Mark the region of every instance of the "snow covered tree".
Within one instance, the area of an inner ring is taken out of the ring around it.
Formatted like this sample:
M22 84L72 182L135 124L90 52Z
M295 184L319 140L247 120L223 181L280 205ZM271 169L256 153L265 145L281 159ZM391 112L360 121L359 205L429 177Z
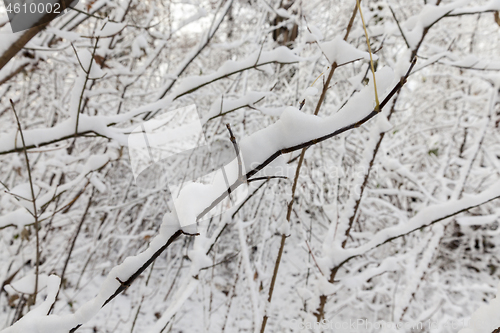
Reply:
M96 0L83 2L46 24L13 34L4 8L0 8L0 187L0 315L2 332L299 332L313 329L352 332L396 331L401 323L428 325L429 332L492 332L497 322L478 327L484 308L465 325L474 311L494 296L500 275L498 250L500 181L500 76L499 0L415 0L269 1L255 0L181 1Z

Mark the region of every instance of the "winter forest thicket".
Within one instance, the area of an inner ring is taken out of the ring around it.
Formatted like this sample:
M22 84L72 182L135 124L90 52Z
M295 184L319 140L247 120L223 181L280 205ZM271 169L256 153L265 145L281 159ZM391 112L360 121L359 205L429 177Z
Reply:
M500 322L500 252L500 0L87 0L49 23L13 34L5 5L0 8L0 333L136 332L441 332L484 333L499 332Z

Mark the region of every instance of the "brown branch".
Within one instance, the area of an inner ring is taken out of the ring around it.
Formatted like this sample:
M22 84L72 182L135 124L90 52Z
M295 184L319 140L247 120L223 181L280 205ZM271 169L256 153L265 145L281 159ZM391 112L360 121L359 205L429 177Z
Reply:
M23 145L29 181L31 194L31 200L33 207L33 214L35 221L35 226L34 224L36 239L36 252L35 275L35 285L33 297L33 304L37 303L36 302L36 298L38 291L39 264L40 260L40 251L39 228L39 224L33 182L29 160L26 147L23 133L20 121L15 108L14 102L10 98L10 103L12 107L13 112L15 116L18 128L21 138Z
M295 194L298 181L305 156L307 146L302 148L293 183L291 197L287 209L286 223L290 223L291 214L293 209L293 205L295 200ZM268 295L268 302L271 303L272 298L280 264L282 257L287 236L283 233L281 236L280 246L274 268ZM327 79L324 83L321 96L317 103L314 113L315 117L318 114L324 100L332 78L335 71L338 66L337 62L333 62ZM344 39L347 40L349 34L353 24L354 19L356 15L360 0L357 0L357 3L351 16ZM264 314L260 333L264 333L269 315ZM380 111L378 100L377 103L376 111ZM305 104L301 103L301 108Z
M169 238L165 245L164 245L154 253L152 257L149 259L135 272L125 281L120 281L120 285L110 297L106 300L102 306L103 307L131 285L146 269L148 267L168 248L181 234L183 234L182 230L178 230ZM77 329L81 327L81 324L80 324L70 330L69 333L74 333Z
M11 44L9 48L3 52L0 56L0 69L2 69L17 53L21 51L24 46L37 34L45 28L47 24L43 24L45 25L36 26L25 31L23 33L15 42Z
M229 123L225 125L226 126L229 132L230 136L230 140L232 143L234 148L238 163L238 177L242 177L242 162L239 147L236 141L236 139L233 133Z
M64 284L64 278L67 267L70 259L79 234L82 226L86 218L89 209L91 205L93 196L95 191L92 191L92 194L89 199L87 205L78 225L76 229L75 234L73 238L62 270L60 280L61 278L61 283ZM52 311L54 306L57 301L60 289L59 289L56 294L54 301L49 309L47 316Z
M9 46L7 50L3 52L0 56L0 69L2 69L16 54L22 50L22 49L33 37L46 28L49 23L60 14L52 11L48 12L37 21L32 28L25 30L19 38L13 43ZM62 9L65 9L68 2L67 0L59 0L58 3L62 5Z
M345 238L342 243L342 247L345 248L348 239L353 225L358 212L363 195L365 189L368 183L369 177L374 164L374 162L380 147L382 141L385 136L385 132L380 133L379 139L376 144L371 157L367 171L363 180L360 190L359 196L355 203L354 209L349 219L348 227L345 233ZM395 100L392 105L391 109L387 117L389 119L394 111L396 102ZM399 92L398 92L395 99L399 96Z
M7 82L21 72L29 65L32 63L30 62L26 62L19 65L15 69L11 71L11 73L6 76L1 80L0 81L0 86Z
M389 4L389 8L393 16L393 17L397 24L399 30L409 50L411 48L408 42L400 24L399 21L396 16L395 13L390 5Z
M68 153L71 154L76 142L78 136L78 132L80 113L83 112L82 105L83 99L87 84L90 79L90 75L98 43L100 38L97 36L95 43L92 54L89 64L89 68L86 70L81 63L75 48L72 43L74 51L75 49L75 54L82 68L86 75L82 90L80 94L76 117L76 122L74 136L72 143L68 149Z
M263 100L264 100L265 97L263 97L255 101L255 102L239 106L233 109L223 112L222 112L217 115L211 117L205 122L207 123L212 120L230 113L238 110L242 108L247 107L254 109L255 109L254 104L258 103Z
M69 135L68 135L48 141L37 144L33 144L29 145L26 146L26 149L30 149L37 148L52 144L69 139L74 138L75 134L73 133ZM101 137L108 138L92 130L87 131L80 132L75 136L80 137L86 137L90 134L94 134ZM5 151L0 151L0 155L4 155L12 153L19 152L23 151L24 147L18 147L20 148L15 147L15 148Z

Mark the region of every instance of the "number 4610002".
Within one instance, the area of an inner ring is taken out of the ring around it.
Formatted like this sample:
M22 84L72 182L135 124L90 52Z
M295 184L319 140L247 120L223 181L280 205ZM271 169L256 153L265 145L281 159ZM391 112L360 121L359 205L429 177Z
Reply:
M22 12L26 14L31 13L31 14L40 13L50 13L61 14L61 6L59 2L54 4L50 3L32 3L28 4L26 3L22 4L18 3L9 3L6 9L7 13L11 14L12 13L17 14Z

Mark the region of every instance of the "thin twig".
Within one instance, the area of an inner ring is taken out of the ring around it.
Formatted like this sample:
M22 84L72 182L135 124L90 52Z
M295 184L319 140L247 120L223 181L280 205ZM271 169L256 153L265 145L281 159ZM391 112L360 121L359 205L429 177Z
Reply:
M69 148L68 148L70 153L71 152L76 142L78 135L79 120L82 104L83 98L86 88L87 83L89 80L90 73L92 68L92 65L94 61L95 54L99 40L99 37L97 37L96 40L93 50L89 65L89 67L87 71L84 70L86 74L85 79L82 90L80 96L77 110L75 130L73 142Z
M311 248L308 241L306 239L305 242L308 248L310 255L311 253L311 257L312 257L315 264L322 276L323 275L324 277L324 274L318 264Z
M239 148L234 135L232 131L229 122L226 126L229 132L230 136L230 141L232 142L235 152L238 162L238 178L242 177L242 162Z
M82 70L87 74L88 74L88 72L84 67L82 63L75 47L73 43L71 42L70 44L72 47L76 56L78 62Z
M93 196L95 191L95 189L94 189L88 201L88 203L83 214L77 227L68 252L61 274L61 282L63 285L60 287L62 288L64 284L64 279L65 273L70 259L75 245L76 241L86 217L89 209L91 205ZM52 311L54 306L57 301L60 289L59 289L51 306L47 314L48 315Z
M373 60L371 47L370 44L369 37L364 18L362 12L359 0L357 0L357 5L360 15L364 30L368 49L370 57L370 61L371 69L373 76L374 84L374 88L376 104L375 110L380 112L380 108L377 89L375 72Z
M35 275L35 285L33 299L33 304L37 303L36 302L36 298L38 291L39 264L40 255L39 232L39 227L34 189L29 160L28 156L21 124L18 117L15 107L14 102L10 98L10 103L16 119L17 124L20 134L23 145L23 149L26 162L28 175L31 193L32 198L31 199L33 206L33 214L35 221L35 226L34 224L36 239L36 252Z
M393 16L393 17L397 24L399 30L408 48L408 49L412 49L411 48L401 27L399 21L396 16L395 13L390 5L389 4L389 8Z

